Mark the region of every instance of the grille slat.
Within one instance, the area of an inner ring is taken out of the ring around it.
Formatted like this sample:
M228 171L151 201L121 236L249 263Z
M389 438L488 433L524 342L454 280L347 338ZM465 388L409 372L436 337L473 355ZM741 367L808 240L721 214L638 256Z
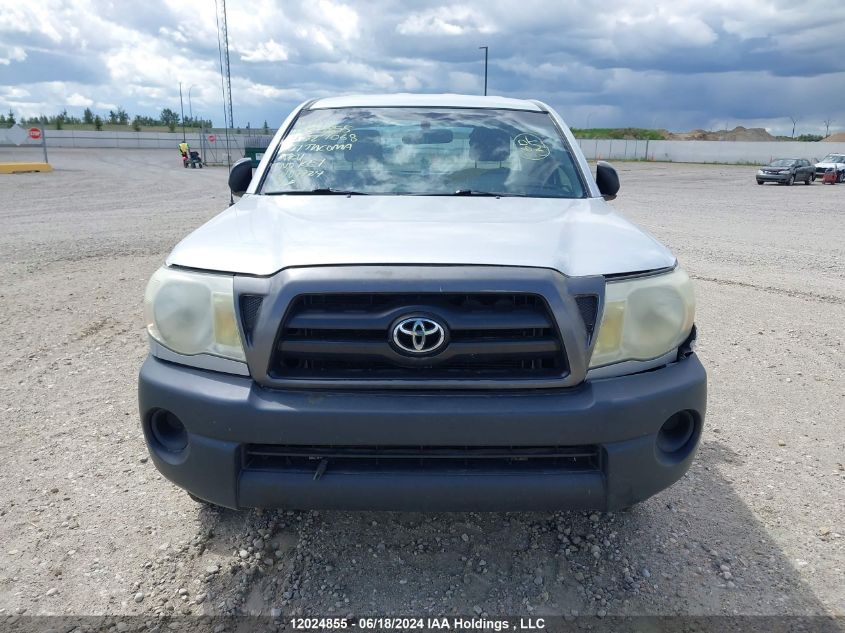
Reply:
M411 305L372 313L351 311L341 312L331 312L323 310L304 310L288 318L287 327L293 329L318 329L329 330L341 328L359 330L385 330L394 321L404 314L411 312L423 312L432 307L423 305ZM525 329L552 328L553 324L547 315L537 311L517 309L507 312L495 312L489 309L481 320L478 315L466 314L456 310L445 309L441 307L438 311L438 315L450 324L451 329L460 330L495 329Z
M434 471L477 472L553 470L580 471L599 470L599 452L597 446L546 446L542 447L484 446L443 447L439 446L333 446L248 445L244 447L243 466L246 470L260 471L315 472L321 462L326 461L325 472L369 472Z
M364 293L301 295L294 299L280 328L270 372L274 378L324 379L515 379L560 378L567 374L565 352L550 310L541 296L524 293L491 293L420 294ZM392 326L400 318L410 314L430 314L445 322L450 332L450 342L440 353L413 358L398 352L390 343Z
M382 341L341 340L312 340L283 340L278 347L284 356L292 355L312 357L328 356L340 358L351 356L371 356L399 362L416 359L401 356ZM560 348L558 341L549 337L524 340L495 340L485 339L475 342L452 342L445 351L437 356L437 360L422 359L430 364L434 362L438 363L458 357L483 355L492 357L499 356L510 357L558 352Z

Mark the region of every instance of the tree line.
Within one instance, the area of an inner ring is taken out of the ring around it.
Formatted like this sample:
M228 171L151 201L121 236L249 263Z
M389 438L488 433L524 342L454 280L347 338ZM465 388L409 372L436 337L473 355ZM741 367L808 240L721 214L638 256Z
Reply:
M135 131L140 131L145 127L153 127L166 126L172 133L180 125L190 128L213 128L212 120L185 116L184 122L179 114L171 108L163 108L158 118L142 115L136 115L130 119L129 115L123 107L119 106L113 110L109 110L108 114L95 114L91 109L86 107L81 117L69 114L66 109L55 115L44 115L16 118L14 112L10 109L8 114L0 114L0 127L10 128L17 123L23 126L48 126L58 130L62 129L67 125L89 125L99 131L106 124L128 127Z

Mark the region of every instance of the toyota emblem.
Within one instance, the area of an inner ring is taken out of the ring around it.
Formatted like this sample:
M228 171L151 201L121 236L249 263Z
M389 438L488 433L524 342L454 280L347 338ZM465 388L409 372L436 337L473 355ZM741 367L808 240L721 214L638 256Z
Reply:
M429 317L417 316L411 316L399 320L392 329L392 342L402 352L412 355L430 354L437 351L443 347L447 338L445 325Z

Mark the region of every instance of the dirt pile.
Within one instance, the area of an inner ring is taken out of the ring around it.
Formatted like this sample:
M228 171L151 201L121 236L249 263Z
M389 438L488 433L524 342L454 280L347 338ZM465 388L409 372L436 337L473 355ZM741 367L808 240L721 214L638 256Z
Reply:
M845 142L845 132L838 132L840 133L835 133L821 140L824 142Z
M746 128L742 126L738 126L731 130L706 131L702 129L693 130L689 132L677 133L669 133L668 138L672 140L696 140L719 141L775 141L779 139L770 134L763 128Z

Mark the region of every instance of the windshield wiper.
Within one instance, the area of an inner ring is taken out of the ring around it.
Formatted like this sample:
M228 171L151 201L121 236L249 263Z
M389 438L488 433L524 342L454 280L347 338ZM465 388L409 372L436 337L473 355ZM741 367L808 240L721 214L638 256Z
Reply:
M460 189L451 194L445 194L443 195L466 196L476 196L495 197L499 197L506 194L468 189Z
M317 188L310 190L300 190L278 191L265 192L265 195L349 195L369 195L367 193L351 190L346 190L331 188Z

